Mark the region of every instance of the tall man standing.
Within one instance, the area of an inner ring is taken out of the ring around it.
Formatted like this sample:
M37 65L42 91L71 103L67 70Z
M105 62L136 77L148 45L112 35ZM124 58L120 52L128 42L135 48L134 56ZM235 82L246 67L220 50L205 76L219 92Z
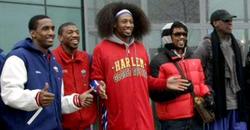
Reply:
M57 62L62 66L63 70L64 91L65 95L69 95L75 93L79 93L77 94L83 93L89 89L90 59L88 54L84 51L82 51L78 50L78 47L80 39L80 34L79 30L75 24L71 22L68 22L61 25L58 30L58 38L60 42L60 44L54 51L53 49L53 54L54 54ZM93 104L93 105L70 114L64 114L63 117L63 128L66 130L84 130L90 128L90 125L94 123L96 119L97 110L96 105L97 104Z
M206 76L206 82L211 88L214 92L214 96L216 107L215 112L217 120L213 123L209 124L207 129L212 130L247 130L245 120L246 116L245 105L245 97L243 92L245 91L243 70L244 60L244 56L243 51L244 45L237 41L232 33L232 21L236 16L231 15L228 11L220 9L213 12L210 18L210 22L214 29L212 33L204 38L204 41L200 44L194 54L199 57L202 61L202 62Z
M167 89L167 86L172 89L185 90L188 80L182 80L177 77L172 77L172 82L166 82L166 79L154 79L147 74L150 72L149 65L149 61L146 49L141 41L142 36L148 33L149 29L149 22L143 11L138 7L132 4L117 2L119 3L110 3L102 8L97 15L96 21L99 34L103 40L95 47L93 55L91 79L104 81L106 88L102 87L105 97L104 103L107 109L107 123L104 123L103 128L108 128L108 130L154 130L154 125L152 111L150 106L148 90L151 89Z

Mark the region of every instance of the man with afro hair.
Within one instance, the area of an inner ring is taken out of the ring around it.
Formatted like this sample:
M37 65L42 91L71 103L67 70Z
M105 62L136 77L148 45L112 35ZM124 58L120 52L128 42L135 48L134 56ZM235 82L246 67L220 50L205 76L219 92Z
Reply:
M146 49L141 41L142 37L150 31L150 23L142 10L138 7L132 4L119 2L115 2L107 5L102 8L97 15L96 22L99 35L103 40L95 47L93 55L91 80L101 81L101 87L99 87L98 92L102 99L101 102L106 109L106 111L101 111L105 114L102 117L102 125L103 129L114 130L154 130L154 125L152 112L148 93L149 89L160 89L158 90L173 89L182 91L186 90L187 80L181 80L180 77L172 77L168 79L159 79L153 78L148 75L150 71L149 66L149 60Z

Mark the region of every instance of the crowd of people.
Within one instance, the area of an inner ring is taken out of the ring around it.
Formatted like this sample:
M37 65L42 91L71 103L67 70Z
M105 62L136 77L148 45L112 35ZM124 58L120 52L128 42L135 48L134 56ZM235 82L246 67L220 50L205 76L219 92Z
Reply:
M99 35L102 39L95 48L92 55L77 48L80 41L80 32L76 24L72 22L66 22L59 26L57 37L60 44L53 51L49 48L53 46L55 35L55 26L49 16L43 15L36 15L30 18L28 25L30 36L16 43L12 50L6 56L0 55L1 71L0 83L1 87L0 108L0 129L12 130L94 130L93 125L98 124L100 130L156 130L150 98L156 105L156 116L162 130L249 130L250 97L248 93L250 84L250 53L247 59L244 53L244 45L232 34L232 23L234 16L224 9L220 9L213 12L210 18L210 22L213 29L212 33L207 35L194 51L188 45L188 27L182 21L174 21L165 25L162 29L161 39L163 47L158 54L150 59L142 41L144 35L148 34L150 30L150 22L143 10L134 4L119 2L113 2L106 5L97 13L96 24ZM195 109L194 104L194 94L203 97L206 101L210 110L215 113L215 120L205 124ZM90 87L90 82L96 82L96 87Z

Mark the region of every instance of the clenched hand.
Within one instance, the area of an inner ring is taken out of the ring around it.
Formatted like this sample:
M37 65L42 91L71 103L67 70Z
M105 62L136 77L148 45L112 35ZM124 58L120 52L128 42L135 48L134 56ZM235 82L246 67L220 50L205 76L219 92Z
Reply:
M99 80L100 87L99 85L98 92L99 96L103 99L107 99L108 98L106 94L106 86L105 82L101 80L100 82Z
M42 107L46 107L52 104L53 101L55 97L56 96L52 93L48 92L49 86L49 85L46 81L44 88L38 93L40 93L39 98L39 102Z
M81 105L83 108L88 107L93 103L94 99L94 96L90 93L94 90L92 89L90 89L85 92L79 95L79 98Z

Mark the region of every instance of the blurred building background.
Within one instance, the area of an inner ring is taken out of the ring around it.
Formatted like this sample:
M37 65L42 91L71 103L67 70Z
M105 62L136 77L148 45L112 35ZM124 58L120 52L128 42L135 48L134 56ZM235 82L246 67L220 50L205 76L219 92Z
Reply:
M202 39L203 36L210 32L212 28L209 23L209 17L214 10L219 9L226 9L238 17L233 21L234 27L233 33L243 42L249 45L250 32L250 0L0 0L0 47L4 49L6 53L12 48L15 42L22 39L27 36L29 36L27 27L28 21L33 15L40 14L45 14L51 17L57 29L58 26L63 23L69 21L75 22L79 26L82 36L80 48L89 52L92 53L94 47L100 40L97 35L97 31L95 25L95 17L100 8L101 8L106 4L115 1L123 1L133 3L141 7L150 19L152 26L151 33L144 38L145 45L148 51L153 50L161 45L160 35L161 31L161 27L163 27L165 23L174 21L175 20L179 20L185 22L189 28L189 46L197 46ZM58 42L56 38L54 46L55 48Z
M202 38L212 30L212 28L209 22L209 17L214 10L221 9L226 9L232 14L238 17L233 21L234 26L233 32L237 38L247 45L246 50L247 52L249 50L250 38L250 0L0 0L0 48L4 49L4 53L9 52L16 42L29 36L27 24L30 18L34 15L41 14L45 14L51 17L55 25L57 30L59 25L65 22L71 21L77 24L80 30L82 36L81 39L80 49L85 50L89 53L92 54L94 48L100 40L97 35L97 31L95 25L95 17L100 8L101 8L106 4L115 1L122 1L132 3L137 5L143 9L149 18L152 26L150 35L145 36L143 40L148 51L151 56L154 54L155 50L161 46L161 29L167 22L171 22L175 20L179 20L185 22L189 29L189 33L188 37L189 41L189 46L195 47L201 42ZM58 42L56 37L54 48L57 46Z

